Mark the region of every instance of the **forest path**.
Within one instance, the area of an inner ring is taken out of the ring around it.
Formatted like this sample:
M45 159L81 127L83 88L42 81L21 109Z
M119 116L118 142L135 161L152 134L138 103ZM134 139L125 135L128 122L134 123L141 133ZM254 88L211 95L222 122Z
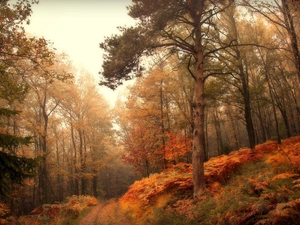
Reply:
M103 208L109 203L103 202L101 203L100 203L85 217L79 222L79 225L96 225L97 223L98 216Z

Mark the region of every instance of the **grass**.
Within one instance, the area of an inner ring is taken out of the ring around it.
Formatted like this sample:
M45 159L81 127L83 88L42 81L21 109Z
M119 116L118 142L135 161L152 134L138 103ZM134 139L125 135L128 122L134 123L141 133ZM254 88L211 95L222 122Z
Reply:
M87 208L86 208L82 210L82 211L76 218L72 218L68 217L64 218L60 221L54 224L57 225L75 225L80 224L80 221L90 213L95 207L95 206Z
M133 224L133 223L130 218L125 211L124 212L120 206L120 204L117 200L113 199L108 202L99 213L97 219L97 224L102 225L128 225Z
M242 224L247 221L252 224L266 218L268 218L272 215L271 211L280 203L288 203L299 198L300 196L300 189L293 189L295 178L291 178L290 176L294 176L291 169L288 165L280 165L275 168L272 164L268 163L264 160L260 160L258 161L248 163L239 168L235 174L221 186L218 193L213 196L209 195L204 196L203 200L197 203L197 207L194 213L194 217L198 219L199 224ZM277 175L278 179L274 179Z
M193 225L200 224L196 222L198 221L191 220L185 217L186 216L181 216L177 214L173 213L167 213L162 209L156 209L154 213L154 219L151 221L149 221L151 225L168 225L166 224L173 225Z

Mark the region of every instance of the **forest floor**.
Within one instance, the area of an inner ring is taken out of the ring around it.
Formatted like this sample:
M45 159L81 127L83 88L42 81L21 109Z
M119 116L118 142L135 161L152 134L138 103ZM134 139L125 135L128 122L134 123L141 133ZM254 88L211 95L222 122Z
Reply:
M135 225L159 225L163 224L182 225L209 224L219 225L223 224L244 225L256 225L269 224L278 225L287 224L300 225L300 136L283 140L280 146L273 140L256 146L254 151L247 149L240 149L229 154L211 158L205 165L206 192L198 199L193 199L192 165L186 164L178 164L158 174L153 174L149 177L135 182L123 196L118 201L106 206L106 221L98 221L98 224L114 224L124 225L124 223L115 221L122 213L128 221Z
M62 204L44 205L35 209L28 216L17 218L11 223L0 223L0 224L63 225L68 224L91 225L107 225L111 224L118 225L159 225L163 224L182 225L209 224L219 225L223 224L244 225L254 225L271 224L276 225L287 224L300 225L300 136L283 140L282 146L273 141L269 141L256 147L254 152L249 149L243 149L210 159L205 165L205 177L207 189L199 199L193 199L192 165L186 164L178 164L158 174L153 174L149 177L135 182L120 199L113 199L100 203L92 196L72 196Z
M102 202L100 203L85 217L79 222L79 225L90 225L97 224L98 217L100 214L101 210L103 210L103 208L109 203Z
M84 218L80 221L79 225L103 225L114 224L130 225L135 224L132 219L128 216L126 212L120 208L120 206L119 199L111 199L106 202L102 203L100 203Z

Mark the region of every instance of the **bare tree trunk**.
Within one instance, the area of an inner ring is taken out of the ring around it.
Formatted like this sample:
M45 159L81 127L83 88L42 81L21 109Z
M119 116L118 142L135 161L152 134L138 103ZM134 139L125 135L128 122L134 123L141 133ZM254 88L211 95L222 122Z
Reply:
M287 26L285 26L288 32L291 44L292 51L294 56L294 62L297 73L299 80L300 82L300 55L297 40L297 35L295 30L294 23L289 7L288 2L290 1L286 0L282 0L282 9L284 17L285 25Z
M218 151L218 155L221 155L223 152L224 146L222 137L221 132L220 118L219 117L218 108L216 107L214 112L213 113L213 119L216 133L217 145Z
M41 109L43 124L43 132L41 135L41 148L43 157L42 160L40 168L41 168L40 177L42 196L42 203L49 203L50 199L50 190L48 181L49 181L48 167L47 162L47 158L48 154L47 149L47 143L48 123L48 115L46 111L46 106L47 94L45 89L44 92L44 96L43 101L41 104Z
M255 139L255 135L252 117L251 112L251 104L249 87L248 78L247 74L244 72L242 63L239 67L240 73L240 77L242 81L242 92L244 103L244 112L246 124L246 128L248 136L249 142L249 146L251 150L254 150L256 141Z
M266 142L267 138L266 137L265 125L264 125L265 123L263 117L262 118L261 106L260 102L258 98L254 99L256 100L258 112L258 117L260 125L261 140L259 141L262 143Z
M76 167L77 161L77 152L76 143L74 135L74 130L73 123L72 120L70 124L71 126L71 135L73 147L74 152L73 157L73 163L72 167L74 167L74 173L72 178L73 180L74 187L72 188L75 195L79 195L79 187L78 172L77 165Z
M164 115L163 104L164 106L163 95L163 80L161 80L160 83L160 108L161 124L162 140L163 156L163 161L164 169L168 168L167 167L166 151L165 134L165 130L164 119L165 121Z
M266 80L268 85L269 92L272 104L272 108L275 120L276 129L277 139L278 144L281 144L281 138L279 130L279 125L276 112L274 97L274 95L272 91L274 89L271 84L269 75L269 71L268 66L267 59L265 60L264 61L263 56L260 49L258 48L263 64L266 72L265 73Z
M195 29L195 43L194 48L196 61L195 68L195 78L193 100L193 117L194 121L192 158L193 172L193 179L194 189L193 191L195 199L201 196L205 190L204 164L205 150L205 137L204 114L205 110L204 93L204 87L205 81L203 64L204 56L202 42L202 24L198 22L201 21L201 16L204 10L204 1L189 1L190 5L189 6L191 9L198 6L198 14L193 16L194 25Z

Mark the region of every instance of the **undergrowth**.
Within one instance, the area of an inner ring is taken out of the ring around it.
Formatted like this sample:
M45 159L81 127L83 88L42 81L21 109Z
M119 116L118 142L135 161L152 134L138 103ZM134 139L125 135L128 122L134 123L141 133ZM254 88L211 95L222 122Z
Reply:
M33 210L28 216L24 216L17 218L12 217L8 218L0 224L21 225L25 225L29 224L32 225L45 225L43 224L52 225L71 225L76 224L85 216L89 213L93 206L98 204L97 198L90 196L73 196L66 199L65 202L58 204L45 204Z
M97 217L97 224L102 225L127 225L134 224L128 213L127 213L121 209L120 204L116 199L111 199L99 213Z
M75 217L62 217L59 221L54 224L56 225L75 225L79 224L80 221L85 217L92 211L94 207L91 207L83 209L79 215Z
M269 142L257 147L254 153L247 149L233 152L227 155L217 157L207 162L205 166L206 171L207 191L197 200L191 199L191 190L186 182L184 178L191 171L186 170L178 174L174 173L170 174L175 177L176 183L166 187L164 182L171 183L171 177L164 174L154 176L160 176L159 185L161 191L152 191L151 185L156 184L153 176L151 182L147 187L147 192L143 192L143 185L146 185L151 180L140 181L141 183L136 184L129 190L130 195L124 196L122 201L130 205L138 204L127 212L131 215L135 215L133 218L140 221L143 219L145 224L152 224L156 225L163 224L230 224L234 225L243 224L299 224L296 220L300 221L300 183L299 174L295 173L295 165L299 165L300 160L299 149L300 137L289 139L283 142L282 149L280 152L278 146L275 142ZM165 202L164 206L154 208L157 204L156 200L164 193L169 191L172 194L170 200ZM147 193L156 193L151 195L152 200L141 206L139 197L148 198ZM150 217L141 212L148 212L151 208L154 216ZM186 189L180 189L181 182ZM279 213L281 208L284 208L283 213ZM167 188L176 186L175 190ZM136 190L140 193L135 196ZM178 177L184 177L179 181ZM140 186L141 189L135 189ZM139 212L139 214L133 214Z
M276 167L268 161L268 156L265 159L248 163L240 167L237 172L220 187L218 192L211 196L211 193L202 196L202 201L198 202L194 214L194 218L201 224L277 224L285 224L284 221L288 224L299 224L296 219L300 218L300 212L299 214L300 204L298 202L300 195L300 188L295 188L295 184L300 183L298 174L294 174L292 169L288 164L276 165ZM279 204L285 204L290 211L291 218L287 218L287 214L281 215L277 213Z
M184 216L179 215L175 213L170 213L172 212L167 213L162 209L156 209L154 213L154 218L151 222L149 221L152 225L189 225L193 225L200 224L193 220L189 219Z
M300 137L295 137L283 141L282 147L278 147L277 143L272 141L256 146L254 153L249 149L244 149L232 152L228 155L224 155L210 159L205 165L205 176L207 189L199 199L192 199L192 166L187 164L179 164L159 174L155 174L134 183L126 194L118 200L112 200L102 208L98 216L97 224L106 225L161 225L165 224L180 225L208 224L219 225L227 224L234 225L258 225L269 224L276 225L287 224L300 225L300 176L298 172L300 167ZM65 220L59 219L67 224L76 224L77 218L83 213L87 213L76 198L68 201L69 209L63 208L60 214ZM57 209L52 209L51 215L57 215ZM51 221L55 221L55 216ZM44 214L40 213L40 217Z

